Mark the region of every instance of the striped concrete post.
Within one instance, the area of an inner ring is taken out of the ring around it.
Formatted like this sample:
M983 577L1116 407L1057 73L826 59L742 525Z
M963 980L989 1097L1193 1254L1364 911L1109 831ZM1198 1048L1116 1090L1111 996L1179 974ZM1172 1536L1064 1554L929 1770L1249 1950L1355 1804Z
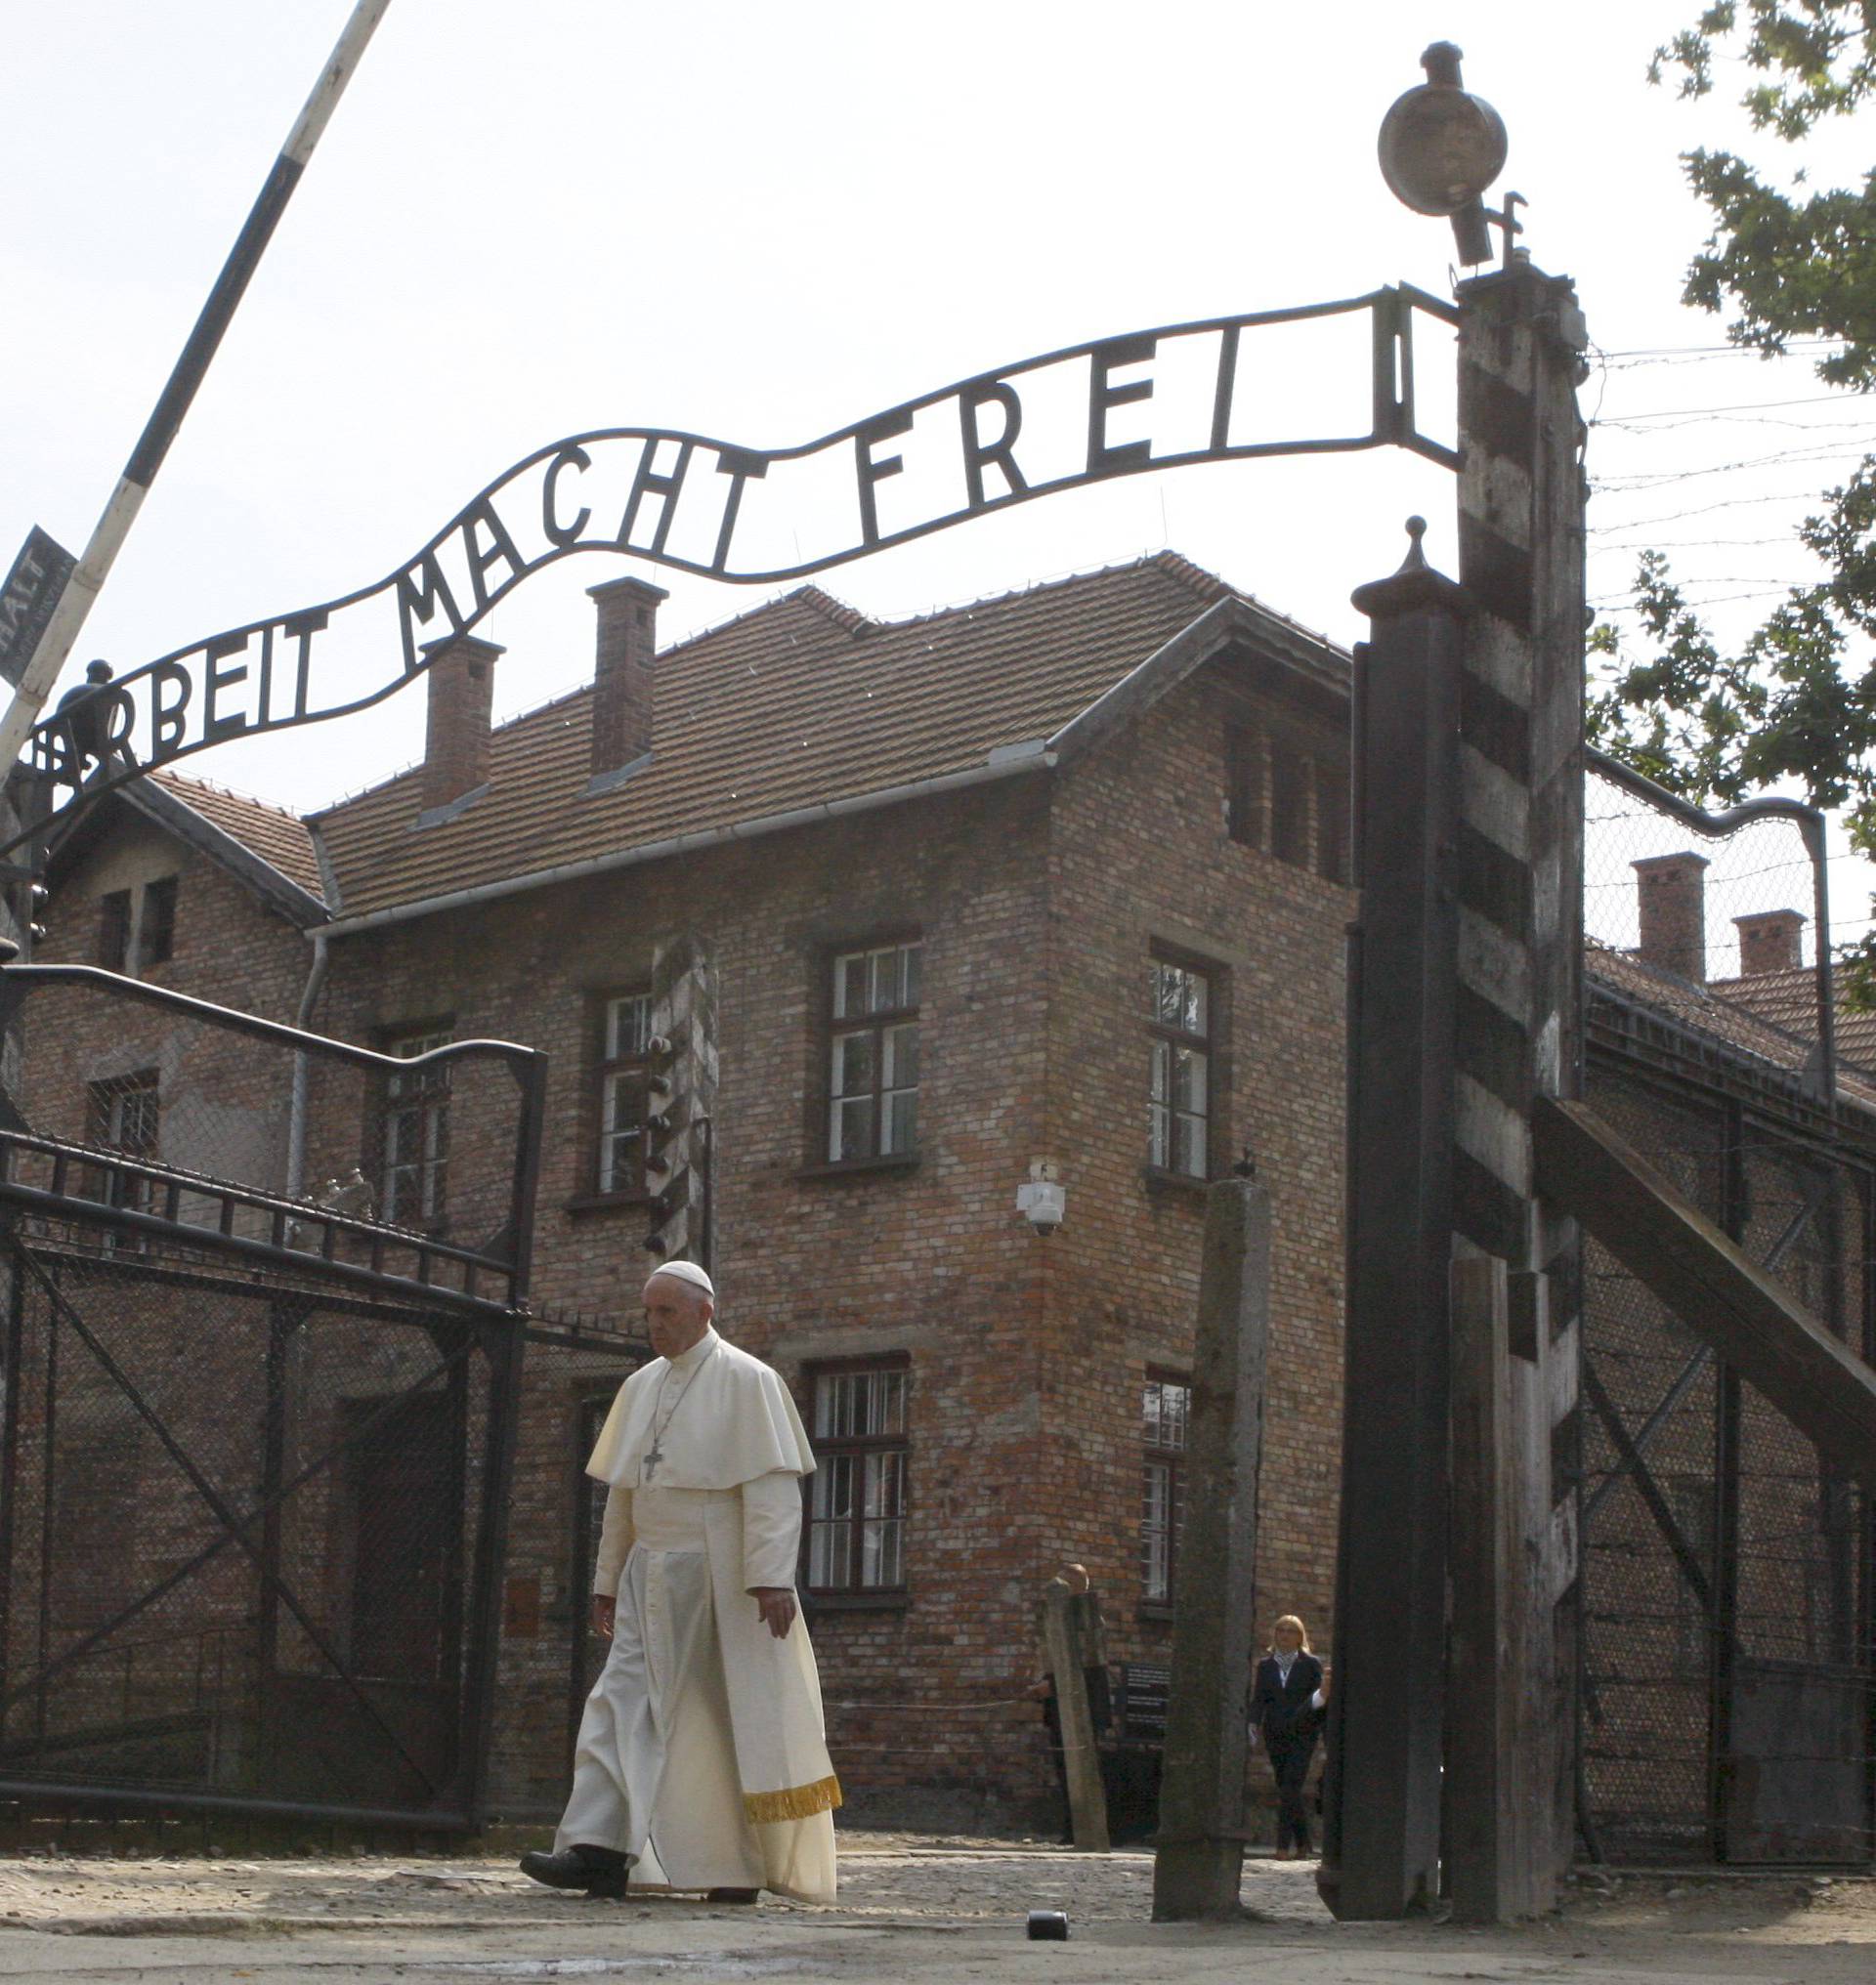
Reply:
M1446 1858L1456 1916L1501 1921L1549 1909L1572 1847L1575 1729L1568 1607L1576 1567L1573 1452L1580 1270L1576 1229L1534 1197L1531 1112L1535 1097L1579 1095L1583 817L1584 431L1574 399L1588 334L1570 283L1519 263L1460 289L1460 581L1471 603L1460 685L1459 826L1454 868L1459 917L1453 1116L1453 1217L1455 1238L1453 1508L1466 1514L1454 1537Z

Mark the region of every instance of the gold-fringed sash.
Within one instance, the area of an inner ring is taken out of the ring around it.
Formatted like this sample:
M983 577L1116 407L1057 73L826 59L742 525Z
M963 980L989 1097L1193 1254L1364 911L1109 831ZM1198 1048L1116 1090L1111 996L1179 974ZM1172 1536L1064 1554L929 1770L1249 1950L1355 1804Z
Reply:
M804 1820L841 1806L842 1795L837 1777L831 1774L814 1783L766 1793L745 1794L744 1801L746 1818L753 1826Z

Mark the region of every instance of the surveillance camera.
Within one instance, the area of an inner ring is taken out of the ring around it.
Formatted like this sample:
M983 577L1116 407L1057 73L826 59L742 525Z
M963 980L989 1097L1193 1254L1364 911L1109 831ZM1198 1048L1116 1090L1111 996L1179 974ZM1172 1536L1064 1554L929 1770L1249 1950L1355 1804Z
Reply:
M1033 1179L1018 1188L1016 1196L1016 1206L1038 1235L1045 1238L1061 1224L1065 1211L1065 1188L1051 1181Z

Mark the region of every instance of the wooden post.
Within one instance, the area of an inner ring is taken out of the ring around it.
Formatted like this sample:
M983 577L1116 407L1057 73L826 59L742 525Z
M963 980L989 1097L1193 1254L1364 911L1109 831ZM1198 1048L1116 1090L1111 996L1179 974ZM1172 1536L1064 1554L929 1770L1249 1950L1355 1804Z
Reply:
M1467 604L1455 583L1427 568L1416 540L1401 571L1354 595L1376 625L1356 655L1356 857L1362 906L1350 951L1347 1290L1341 1527L1320 1891L1340 1918L1391 1919L1430 1902L1437 1892L1446 1616L1448 1282L1451 1256L1452 1071L1457 928L1451 875L1457 826L1460 650Z
M1045 1649L1053 1681L1075 1847L1084 1851L1107 1852L1110 1846L1105 1801L1086 1677L1088 1655L1080 1609L1067 1583L1058 1577L1045 1588L1042 1625Z
M1577 1573L1573 1485L1552 1457L1571 1445L1556 1436L1576 1408L1580 1248L1574 1222L1539 1197L1533 1160L1533 1116L1542 1100L1580 1093L1583 798L1584 523L1583 431L1574 397L1588 335L1570 284L1517 262L1460 287L1460 575L1469 602L1460 720L1461 809L1454 868L1460 928L1452 1127L1456 1288L1452 1355L1471 1418L1454 1437L1452 1496L1469 1540L1452 1557L1453 1606L1478 1672L1454 1660L1453 1705L1496 1733L1491 1756L1475 1729L1455 1733L1447 1785L1448 1861L1456 1908L1474 1921L1505 1921L1549 1909L1573 1843L1574 1740L1570 1593Z
M1248 1667L1255 1632L1257 1507L1269 1306L1270 1208L1268 1192L1248 1178L1232 1178L1211 1186L1206 1223L1186 1461L1181 1561L1191 1571L1178 1581L1155 1870L1153 1915L1156 1920L1229 1919L1240 1914Z

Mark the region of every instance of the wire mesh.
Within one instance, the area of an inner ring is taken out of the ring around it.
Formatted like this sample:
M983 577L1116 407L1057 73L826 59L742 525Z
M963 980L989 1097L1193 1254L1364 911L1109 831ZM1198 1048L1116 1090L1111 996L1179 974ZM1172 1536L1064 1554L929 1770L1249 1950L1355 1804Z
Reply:
M13 1284L6 1364L5 1508L0 1544L0 1780L53 1790L140 1791L437 1815L462 1813L470 1793L477 1647L474 1590L497 1373L472 1322L444 1312L368 1310L330 1293L280 1292L149 1246L133 1258L15 1242L6 1256Z
M1588 1818L1603 1853L1637 1863L1866 1862L1870 1857L1870 1528L1860 1492L1822 1466L1814 1447L1782 1414L1716 1363L1700 1338L1592 1242L1585 1248L1582 1754ZM1609 1057L1592 1062L1591 1105L1831 1330L1861 1348L1868 1312L1864 1253L1870 1176L1851 1156L1802 1145L1773 1119L1691 1089L1668 1090Z

